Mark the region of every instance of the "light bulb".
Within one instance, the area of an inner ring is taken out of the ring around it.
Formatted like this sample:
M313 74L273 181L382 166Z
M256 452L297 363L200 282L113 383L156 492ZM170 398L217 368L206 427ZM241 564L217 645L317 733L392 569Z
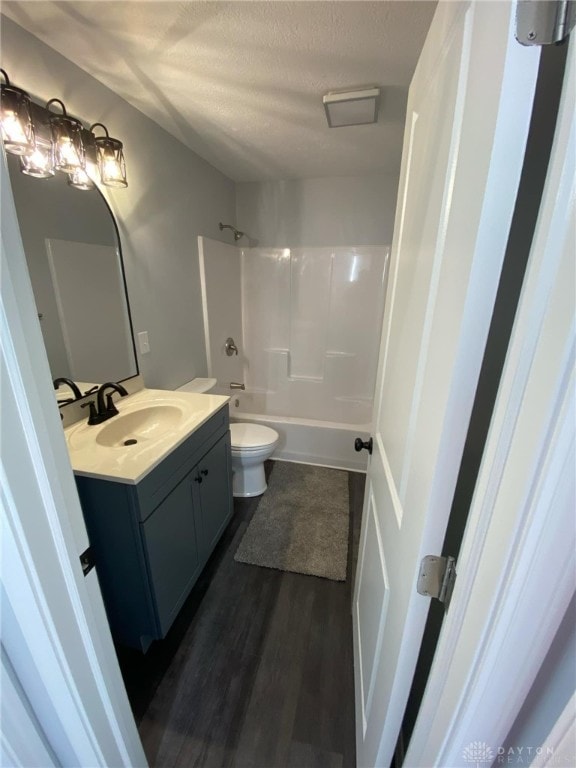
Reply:
M68 182L69 185L84 191L88 191L96 189L96 186L86 171L80 168L69 175Z
M59 140L58 148L59 166L64 170L68 170L79 168L81 167L81 163L77 149L68 137L64 137Z
M19 155L29 154L31 150L32 145L25 129L17 115L13 113L4 114L1 122L2 132L2 138L6 146L7 151Z
M22 171L24 174L32 176L36 178L49 178L55 175L53 148L52 142L38 137L36 139L34 150L29 157L21 157Z
M9 79L4 69L0 71L6 82L0 86L0 122L2 138L7 152L21 156L30 155L34 149L34 130L31 118L31 103L28 94L20 88L10 85Z
M104 172L105 176L108 181L117 181L122 179L122 175L120 167L118 161L113 157L107 157L104 163Z

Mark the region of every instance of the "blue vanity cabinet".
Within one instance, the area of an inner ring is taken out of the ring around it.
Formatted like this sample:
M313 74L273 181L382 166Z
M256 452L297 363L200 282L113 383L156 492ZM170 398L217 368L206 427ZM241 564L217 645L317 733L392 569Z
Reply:
M217 543L232 515L231 461L228 410L227 405L215 414L138 483L134 484L76 475L76 481L112 634L117 642L146 651L152 641L165 636Z
M149 517L141 525L141 535L145 551L152 594L161 636L165 636L201 570L201 544L193 500L192 479L193 471L181 480Z
M231 497L231 489L228 484L222 482L221 467L226 463L230 463L231 449L229 431L224 439L219 441L202 459L198 467L199 472L194 478L193 483L196 496L195 507L200 512L201 526L200 532L201 538L201 551L205 560L213 550L219 540L230 517L228 510Z

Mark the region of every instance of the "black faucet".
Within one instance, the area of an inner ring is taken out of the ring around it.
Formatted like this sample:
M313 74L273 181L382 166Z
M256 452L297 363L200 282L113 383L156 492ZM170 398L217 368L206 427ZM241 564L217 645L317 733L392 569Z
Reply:
M120 384L112 382L106 382L99 387L97 394L97 404L95 405L93 400L86 403L80 407L90 407L90 412L88 420L88 425L94 425L99 424L118 414L118 411L113 401L113 392L106 393L106 404L104 404L104 397L107 389L111 389L117 392L122 396L126 396L130 393Z
M72 380L68 378L62 377L54 379L53 384L55 390L57 390L61 384L65 384L69 386L73 393L75 399L79 399L83 396L79 388L76 383ZM69 399L64 402L73 402Z

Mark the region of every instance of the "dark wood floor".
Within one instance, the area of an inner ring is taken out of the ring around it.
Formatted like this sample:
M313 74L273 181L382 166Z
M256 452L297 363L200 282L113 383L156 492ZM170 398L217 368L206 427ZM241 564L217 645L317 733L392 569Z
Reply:
M355 764L355 737L351 611L352 582L355 570L365 475L349 473L351 519L348 560L348 580L344 583L237 563L233 557L259 499L236 500L234 517L166 640L154 644L145 656L118 648L122 672L150 766L184 766L278 768L352 768Z

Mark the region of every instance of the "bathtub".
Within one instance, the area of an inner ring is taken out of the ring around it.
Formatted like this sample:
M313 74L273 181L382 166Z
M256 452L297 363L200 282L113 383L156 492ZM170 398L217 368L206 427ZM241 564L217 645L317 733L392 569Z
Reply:
M354 425L291 417L274 416L245 412L237 408L233 397L230 403L230 417L232 422L250 422L264 425L275 429L279 435L279 443L272 458L276 460L281 460L362 472L366 472L367 464L367 453L363 451L359 453L354 450L354 439L361 436L364 441L368 439L370 432L370 424Z

